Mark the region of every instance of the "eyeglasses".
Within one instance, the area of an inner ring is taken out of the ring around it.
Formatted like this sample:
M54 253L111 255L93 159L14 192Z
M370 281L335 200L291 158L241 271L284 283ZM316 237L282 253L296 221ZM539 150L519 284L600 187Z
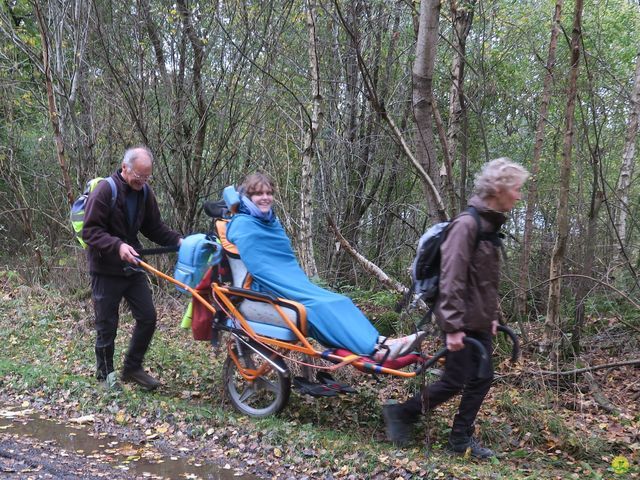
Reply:
M137 180L145 182L150 180L152 179L152 175L141 175L136 172L133 168L129 167L128 168L128 169L133 177Z

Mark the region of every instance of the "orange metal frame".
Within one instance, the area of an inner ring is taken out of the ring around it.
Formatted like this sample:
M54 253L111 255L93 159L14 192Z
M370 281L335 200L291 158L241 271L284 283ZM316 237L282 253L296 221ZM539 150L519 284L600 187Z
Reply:
M350 365L364 372L372 372L408 378L415 377L417 373L388 368L374 363L369 359L354 354L344 357L333 354L324 354L314 349L305 336L307 327L306 310L302 304L278 297L277 302L286 304L299 313L299 326L294 324L283 311L280 305L258 296L250 290L239 292L235 287L233 292L226 286L213 283L212 288L214 299L222 309L232 314L248 337L260 344L271 346L270 350L275 352L274 348L281 348L286 350L299 352L314 358L322 358L336 363L328 369L334 370L346 365ZM253 330L246 319L239 311L231 300L230 296L239 296L252 300L268 303L273 306L284 322L296 336L298 343L288 342L260 335ZM216 308L212 305L194 289L170 276L158 270L144 261L139 261L138 265L157 276L186 290L197 300L213 313L217 313ZM230 354L240 373L247 381L253 381L264 373L263 369L253 370L242 367L237 358L229 348Z

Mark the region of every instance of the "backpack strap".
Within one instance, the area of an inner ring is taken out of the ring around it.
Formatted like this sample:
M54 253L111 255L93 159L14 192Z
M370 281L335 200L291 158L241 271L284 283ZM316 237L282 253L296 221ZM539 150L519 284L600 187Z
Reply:
M117 188L114 180L111 176L107 176L109 177L104 178L109 184L111 188L111 199L110 203L111 209L115 207L117 196ZM143 186L143 204L147 205L146 203L148 196L148 185L145 183Z
M481 236L483 233L480 216L478 210L472 206L468 206L464 211L469 214L473 217L476 222L477 226L476 238L474 250L475 248L476 250L481 240Z
M475 245L476 250L481 240L482 241L489 241L495 246L499 248L503 247L502 239L504 238L504 234L499 229L493 232L487 232L482 230L480 216L478 210L472 206L468 206L465 212L469 213L476 221L477 225L477 233Z
M110 203L111 209L113 209L115 205L117 196L117 187L116 187L114 179L110 176L109 176L105 178L105 179L110 186L111 190L111 199ZM146 183L145 186L146 188ZM146 194L146 189L145 192Z

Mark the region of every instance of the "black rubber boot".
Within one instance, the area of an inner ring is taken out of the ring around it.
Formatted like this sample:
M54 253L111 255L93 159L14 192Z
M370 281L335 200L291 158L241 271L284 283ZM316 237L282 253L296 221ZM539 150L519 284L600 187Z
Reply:
M114 349L114 345L103 347L95 347L96 361L96 377L98 380L103 381L107 379L108 375L114 371L113 363Z
M403 447L411 443L412 439L415 420L407 416L400 404L385 404L382 411L385 424L387 439L396 446Z

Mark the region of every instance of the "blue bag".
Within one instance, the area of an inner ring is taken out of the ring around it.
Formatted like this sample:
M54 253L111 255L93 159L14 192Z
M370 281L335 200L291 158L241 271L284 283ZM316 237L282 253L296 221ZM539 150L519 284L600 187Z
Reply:
M222 256L222 249L216 239L204 234L200 233L187 236L183 240L179 250L177 263L174 274L174 278L194 289L202 279L209 267L219 263ZM178 290L184 293L189 293L181 287L177 287Z

